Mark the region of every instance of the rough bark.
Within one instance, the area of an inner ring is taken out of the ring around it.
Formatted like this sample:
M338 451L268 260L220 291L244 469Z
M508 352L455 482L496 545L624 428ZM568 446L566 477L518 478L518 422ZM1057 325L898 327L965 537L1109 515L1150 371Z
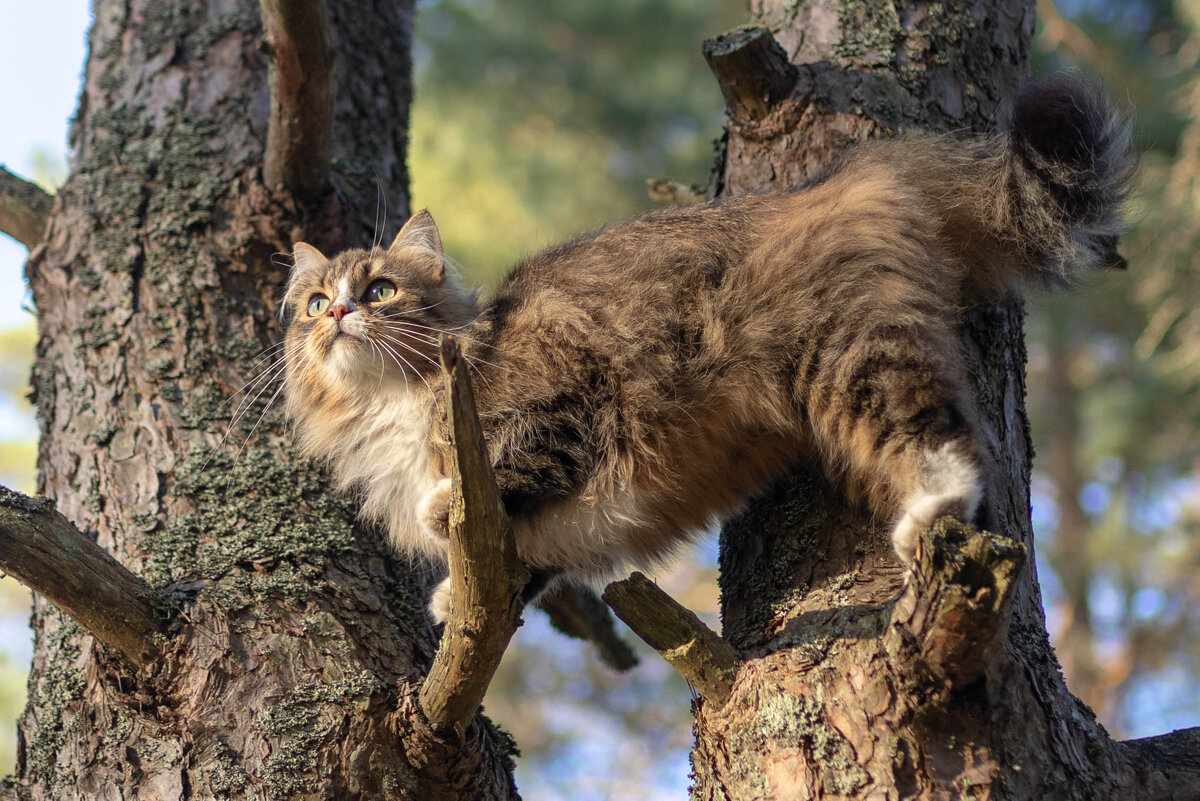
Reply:
M521 624L522 593L531 576L517 554L515 540L495 480L477 413L467 367L452 337L443 337L440 346L452 445L452 500L449 512L449 570L453 601L435 659L419 695L427 719L435 730L444 731L464 727L474 715L483 698L512 635Z
M329 191L312 196L265 184L262 167L272 97L258 1L96 0L81 102L71 133L72 173L55 202L43 244L26 266L39 312L40 337L34 379L40 431L39 488L71 522L151 587L170 618L162 656L136 675L41 596L34 602L35 651L28 706L19 727L18 775L7 791L23 799L514 798L510 742L480 716L449 740L431 730L420 711L416 693L437 644L424 613L429 578L390 553L379 534L356 522L353 504L332 492L321 470L293 454L278 410L266 408L274 392L271 348L281 340L273 310L288 267L277 257L299 238L332 250L370 242L384 213L393 231L407 211L406 138L413 2L354 0L328 4L329 37L336 53ZM220 441L232 410L222 403L261 371L262 383L250 383L247 419ZM376 207L377 180L385 189L387 209Z
M1029 512L1030 442L1024 408L1024 350L1020 301L968 309L961 330L985 427L984 437L1000 476L991 494L998 501L1003 544L960 526L939 527L937 543L962 543L941 558L953 571L923 561L907 585L888 543L887 525L850 506L820 472L805 467L750 505L721 535L722 616L725 636L745 659L725 705L696 702L693 799L843 798L1125 798L1200 799L1200 755L1194 730L1133 743L1115 743L1065 687L1046 633L1036 576ZM724 195L787 186L812 178L842 148L863 138L915 128L990 131L1027 70L1033 0L950 3L826 0L801 4L753 0L753 22L771 28L796 69L793 89L762 114L729 108L726 141L714 187Z

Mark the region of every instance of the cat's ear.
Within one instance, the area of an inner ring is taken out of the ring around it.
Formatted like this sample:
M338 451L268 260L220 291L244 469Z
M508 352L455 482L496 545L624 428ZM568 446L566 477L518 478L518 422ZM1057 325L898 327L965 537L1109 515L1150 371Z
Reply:
M443 255L443 246L437 226L431 214L427 209L423 209L410 217L406 222L391 244L389 252L402 247L420 247L429 249L439 255Z
M444 254L443 247L436 223L428 210L421 210L409 218L395 238L389 248L389 254L396 254L400 249L417 248L432 252L437 258L437 265L434 269L433 279L440 281L445 278Z
M296 242L293 249L294 265L292 273L293 278L303 274L328 268L328 260L321 252L314 247L304 242Z

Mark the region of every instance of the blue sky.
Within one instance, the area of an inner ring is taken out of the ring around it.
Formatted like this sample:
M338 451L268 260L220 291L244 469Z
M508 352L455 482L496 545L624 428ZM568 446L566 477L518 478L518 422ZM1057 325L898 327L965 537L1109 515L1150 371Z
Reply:
M67 124L74 111L79 90L89 12L87 0L55 0L51 3L21 3L11 0L4 4L0 19L0 162L18 174L29 178L34 172L34 153L39 149L65 164ZM26 254L25 247L4 235L0 235L0 328L23 320L20 308L24 294L22 271Z
M58 174L65 172L67 149L66 137L68 122L76 106L85 52L86 29L90 18L87 0L56 0L52 3L20 3L8 0L0 13L0 161L11 171L29 179L35 175L35 154L40 154ZM21 308L28 300L23 278L23 268L27 253L24 246L0 233L0 330L26 322L29 313ZM5 399L0 400L0 440L26 438L32 429L31 422Z

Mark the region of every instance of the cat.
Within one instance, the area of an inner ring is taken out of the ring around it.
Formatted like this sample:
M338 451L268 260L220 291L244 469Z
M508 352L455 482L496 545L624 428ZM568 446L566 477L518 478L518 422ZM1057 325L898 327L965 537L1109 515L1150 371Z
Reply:
M986 523L988 473L956 327L959 308L1007 293L1028 278L1062 284L1072 271L1116 265L1123 206L1134 164L1129 128L1098 92L1078 80L1063 77L1032 83L1018 98L1005 134L968 138L915 134L861 144L809 184L786 192L749 195L649 213L551 248L518 264L488 301L462 291L448 271L438 228L427 210L411 216L388 248L352 249L330 258L299 242L285 295L285 403L304 452L328 461L340 488L361 493L363 515L382 524L399 550L445 562L449 443L437 359L437 335L454 333L472 367L479 416L521 559L543 575L604 578L620 567L658 562L801 461L814 460L852 496L891 521L893 549L904 564L914 560L920 534L942 515ZM430 613L444 621L452 601L447 580L434 593Z

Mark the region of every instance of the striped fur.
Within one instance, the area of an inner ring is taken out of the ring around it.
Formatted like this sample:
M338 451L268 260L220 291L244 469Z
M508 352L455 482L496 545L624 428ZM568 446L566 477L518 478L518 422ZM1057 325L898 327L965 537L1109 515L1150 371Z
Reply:
M487 302L462 294L447 277L435 224L425 211L412 218L389 249L350 250L330 260L300 244L287 292L287 403L306 451L329 460L343 485L364 493L364 513L382 522L402 550L444 559L446 437L434 355L436 331L454 331L464 343L475 377L478 407L505 504L514 520L519 553L530 565L581 577L607 575L620 566L658 561L799 462L815 460L853 496L894 522L894 545L903 561L914 558L918 534L944 513L972 521L985 513L986 474L956 326L963 305L1004 294L1025 279L1062 283L1072 271L1114 264L1123 200L1133 163L1127 129L1092 90L1067 78L1033 85L1019 100L1007 134L971 139L915 135L863 145L805 188L649 213L547 250L518 265ZM314 293L344 299L341 317L305 314ZM361 294L381 277L396 286L395 297L373 304ZM442 590L434 614L444 616L448 599Z

